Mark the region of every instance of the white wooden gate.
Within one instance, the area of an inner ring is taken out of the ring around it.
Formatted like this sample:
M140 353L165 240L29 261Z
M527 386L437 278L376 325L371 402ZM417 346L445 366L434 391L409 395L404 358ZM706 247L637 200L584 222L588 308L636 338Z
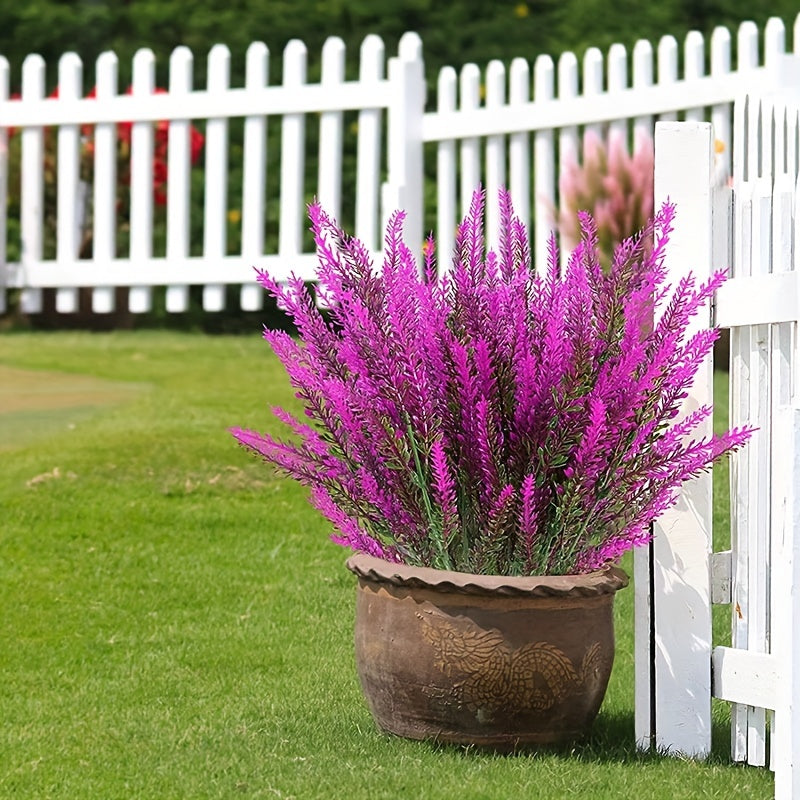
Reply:
M637 676L636 727L639 745L701 757L711 750L711 696L732 702L732 759L757 765L772 764L776 798L800 798L800 408L797 322L800 318L800 181L800 95L796 88L766 96L748 95L736 103L734 121L734 175L732 188L714 185L712 127L706 123L659 123L656 132L656 205L668 196L677 206L676 224L668 256L675 279L687 270L730 268L730 278L716 295L709 319L731 331L730 424L759 426L749 445L731 463L731 547L723 552L712 553L710 474L688 484L676 507L659 520L651 546L636 555L637 615ZM731 604L731 646L712 648L711 603ZM714 400L711 361L700 373L687 403L691 407ZM781 85L800 87L800 63L789 58L782 66Z

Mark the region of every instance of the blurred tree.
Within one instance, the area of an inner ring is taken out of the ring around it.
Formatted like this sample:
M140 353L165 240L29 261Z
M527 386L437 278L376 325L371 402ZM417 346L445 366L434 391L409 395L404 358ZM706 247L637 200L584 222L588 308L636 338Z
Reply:
M244 52L252 40L264 40L272 52L271 81L280 77L280 54L288 40L299 37L307 44L311 58L310 69L326 37L338 34L349 45L348 73L355 74L357 48L367 33L381 34L390 53L403 33L412 29L422 36L430 84L434 85L438 69L447 64L458 67L472 60L481 65L496 57L508 62L517 55L532 60L542 52L555 56L568 49L580 55L591 45L605 49L616 41L630 47L641 37L655 42L666 33L681 39L691 28L708 35L719 24L735 29L742 20L752 19L761 27L769 16L780 16L791 30L798 11L796 0L773 0L768 4L742 0L660 0L656 3L642 3L637 0L507 0L463 0L447 3L425 0L311 0L128 0L0 0L0 53L11 62L13 88L18 88L21 63L26 54L38 51L48 63L50 84L55 85L58 57L70 49L78 53L89 67L101 52L112 48L120 57L120 81L129 81L131 56L140 47L151 47L159 58L159 83L165 83L169 52L180 43L191 47L197 59L196 85L204 85L205 54L216 41L229 45L233 56L232 78L241 81L244 69Z

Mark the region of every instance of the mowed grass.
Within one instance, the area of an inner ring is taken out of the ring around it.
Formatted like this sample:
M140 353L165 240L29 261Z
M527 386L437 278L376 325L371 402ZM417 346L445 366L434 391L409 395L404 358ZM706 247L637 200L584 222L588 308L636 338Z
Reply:
M259 336L232 338L155 332L111 334L3 334L0 345L0 415L0 798L47 798L185 798L459 798L757 798L771 797L772 779L769 771L729 765L725 707L716 706L715 754L704 763L637 753L634 745L632 588L618 594L617 658L606 701L589 740L564 749L506 757L388 737L375 730L357 683L352 650L354 579L343 566L346 553L327 540L328 526L306 503L304 491L241 451L225 429L233 424L276 430L268 406L295 403L282 370Z

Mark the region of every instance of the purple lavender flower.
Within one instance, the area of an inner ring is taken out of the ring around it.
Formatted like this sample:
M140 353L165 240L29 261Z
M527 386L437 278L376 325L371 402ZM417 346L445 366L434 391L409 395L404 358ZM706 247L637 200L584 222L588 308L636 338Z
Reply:
M675 209L665 204L636 236L619 244L603 269L597 224L588 214L577 215L578 240L564 268L554 239L542 273L533 270L523 223L515 217L508 192L499 194L501 231L498 253L484 253L484 194L479 189L459 230L450 269L438 274L434 241L427 240L422 270L401 237L404 214L397 212L388 223L382 268L376 271L363 244L343 232L315 203L308 210L319 255L316 290L329 310L321 311L302 280L278 284L261 272L258 279L294 320L300 337L269 330L264 336L282 362L306 416L303 421L280 409L275 412L293 436L286 441L239 427L232 431L241 444L311 488L311 500L336 529L332 539L344 546L390 560L459 571L505 574L559 574L596 569L648 540L650 522L675 502L678 486L747 441L752 429L742 427L708 439L692 437L711 410L703 407L681 418L680 409L694 376L711 349L717 332L706 329L687 337L687 328L725 278L720 272L701 285L691 276L667 287L663 256Z

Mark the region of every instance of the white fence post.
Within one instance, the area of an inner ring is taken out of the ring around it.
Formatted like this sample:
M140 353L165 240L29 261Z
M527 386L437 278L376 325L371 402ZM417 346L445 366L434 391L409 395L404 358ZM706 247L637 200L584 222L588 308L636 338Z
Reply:
M773 534L777 540L773 545L775 558L773 579L781 589L782 602L775 604L772 621L773 632L772 651L777 658L782 679L779 684L775 713L775 730L771 738L772 764L775 771L775 800L790 800L800 797L800 659L800 497L800 407L783 406L776 414L775 425L776 437L781 443L780 455L773 451L773 471L776 482L774 496L776 500Z
M665 513L654 526L650 607L644 602L641 590L637 594L637 648L642 648L637 661L637 702L653 712L636 715L636 736L638 743L691 756L704 756L709 752L711 741L711 620L710 599L711 511L711 476L706 474L684 485L677 505ZM679 123L663 122L656 125L655 154L655 200L657 209L667 198L677 206L675 224L666 255L671 284L691 270L702 281L707 275L712 259L712 208L713 146L711 124L694 122ZM701 368L683 408L687 411L713 402L711 358ZM652 647L653 669L638 673ZM647 619L651 619L655 630L645 639L641 636ZM636 577L639 581L648 574L641 566L646 554L640 557ZM710 434L710 421L696 434L703 437ZM700 315L694 324L701 327L710 321Z
M415 255L422 252L424 203L423 184L423 152L422 123L425 105L426 90L421 40L417 34L407 33L400 39L398 56L389 60L389 80L392 97L388 112L388 180L383 189L382 196L383 216L384 222L393 211L401 209L406 211L405 230L405 241Z

